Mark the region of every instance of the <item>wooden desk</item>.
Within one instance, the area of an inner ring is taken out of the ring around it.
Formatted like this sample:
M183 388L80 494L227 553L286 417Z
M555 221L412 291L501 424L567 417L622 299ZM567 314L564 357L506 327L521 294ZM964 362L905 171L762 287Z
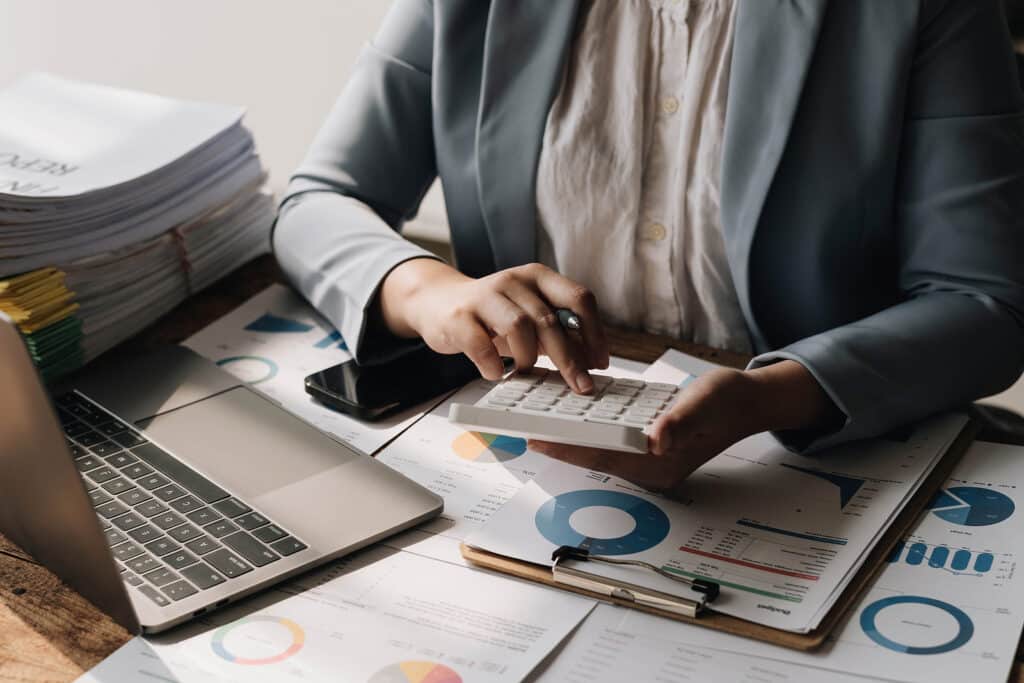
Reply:
M131 637L128 633L0 535L0 681L71 681L96 664ZM241 268L213 287L184 303L151 328L126 343L122 348L143 349L181 341L235 307L270 284L281 281L280 271L269 257L261 257ZM612 329L609 334L613 354L650 363L669 347L721 364L744 367L744 356L681 343L668 337ZM1024 683L1020 651L1011 680Z

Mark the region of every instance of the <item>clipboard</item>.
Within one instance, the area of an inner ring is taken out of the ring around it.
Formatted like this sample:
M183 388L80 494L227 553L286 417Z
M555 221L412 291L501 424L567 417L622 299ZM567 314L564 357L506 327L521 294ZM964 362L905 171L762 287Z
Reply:
M941 459L869 553L862 566L817 628L807 633L796 633L762 625L746 620L708 610L696 617L687 617L673 611L645 605L626 599L555 581L551 567L517 560L461 544L460 549L463 556L471 564L556 588L567 590L593 599L639 610L646 613L763 641L796 650L809 651L820 647L841 620L848 609L855 605L863 592L869 587L885 565L885 560L897 543L911 530L939 487L945 482L978 433L979 427L975 419L970 418Z

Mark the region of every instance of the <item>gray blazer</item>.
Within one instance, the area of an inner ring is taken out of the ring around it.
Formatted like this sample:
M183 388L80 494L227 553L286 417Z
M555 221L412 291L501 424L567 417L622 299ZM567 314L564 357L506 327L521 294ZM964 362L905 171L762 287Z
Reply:
M808 449L882 433L902 423L1000 391L1021 375L1024 364L1024 108L1009 38L998 0L739 0L723 153L722 210L729 265L758 356L753 366L791 358L805 364L848 418L838 433L780 435L790 447ZM443 184L457 266L474 277L535 260L535 179L542 134L572 41L578 2L569 0L397 0L287 190L273 241L278 260L300 291L340 329L360 360L392 354L400 343L368 325L378 285L403 260L427 255L396 234L438 174Z

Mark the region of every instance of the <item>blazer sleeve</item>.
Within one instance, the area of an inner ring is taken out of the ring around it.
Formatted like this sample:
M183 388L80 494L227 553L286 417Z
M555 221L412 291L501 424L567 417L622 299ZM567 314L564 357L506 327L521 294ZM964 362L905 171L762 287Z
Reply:
M433 8L431 0L397 0L373 40L363 50L352 75L285 192L272 236L272 247L283 271L297 289L338 328L359 362L385 360L420 342L398 339L373 325L373 310L380 283L394 267L412 258L437 258L398 235L404 222L413 217L437 173L434 153L431 106L431 68L433 49Z
M923 3L908 94L897 195L896 237L899 247L901 302L862 320L809 337L753 359L751 368L786 359L796 360L809 369L847 418L841 429L827 434L798 432L775 434L789 449L808 452L847 441L880 435L898 426L1003 390L1020 377L1024 364L1024 109L1009 34L998 0Z

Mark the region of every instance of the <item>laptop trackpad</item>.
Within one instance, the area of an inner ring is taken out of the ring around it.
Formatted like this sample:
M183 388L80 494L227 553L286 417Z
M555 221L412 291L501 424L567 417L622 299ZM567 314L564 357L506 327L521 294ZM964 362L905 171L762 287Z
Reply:
M139 423L139 427L157 443L194 468L239 496L250 499L330 469L360 456L291 415L265 398L244 387L239 387Z

